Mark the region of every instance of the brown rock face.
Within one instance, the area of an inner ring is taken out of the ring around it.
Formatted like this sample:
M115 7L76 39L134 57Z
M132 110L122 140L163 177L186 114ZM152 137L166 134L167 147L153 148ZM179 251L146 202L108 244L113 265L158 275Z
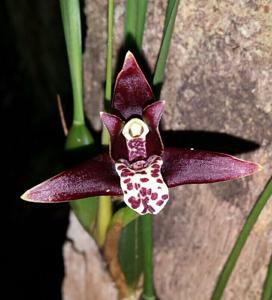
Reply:
M162 213L154 218L155 232L155 243L154 256L156 289L160 299L193 300L209 300L218 275L248 214L272 173L272 29L272 16L267 6L260 1L207 1L193 1L185 0L180 2L161 98L166 100L166 111L163 117L162 130L180 132L180 137L176 132L175 141L183 138L182 131L206 131L225 134L256 142L260 146L257 150L244 154L239 141L236 152L241 152L240 157L260 163L264 166L264 170L251 177L232 182L204 185L185 186L172 190L170 201ZM272 245L272 205L271 199L261 215L243 251L225 292L223 299L259 300ZM100 128L98 115L103 99L103 84L105 71L106 27L106 6L99 1L86 0L86 9L88 30L86 39L85 62L85 94L88 116L93 122L94 128ZM143 45L144 53L150 65L154 65L159 48L166 5L165 1L149 1L148 16ZM116 57L121 44L125 1L115 1L114 53ZM225 137L216 134L211 137L202 132L201 147L209 149L213 144L213 150L220 149ZM92 268L91 260L83 259L78 264L77 268ZM188 147L194 147L198 137L196 132L193 139L186 142ZM90 291L94 289L87 277L85 289ZM71 277L72 270L68 268L67 276ZM232 151L227 143L225 151ZM65 294L69 293L69 288L65 286ZM95 299L90 297L82 298L77 299ZM116 295L107 299L115 299ZM70 237L76 240L78 236ZM113 289L110 282L109 289Z

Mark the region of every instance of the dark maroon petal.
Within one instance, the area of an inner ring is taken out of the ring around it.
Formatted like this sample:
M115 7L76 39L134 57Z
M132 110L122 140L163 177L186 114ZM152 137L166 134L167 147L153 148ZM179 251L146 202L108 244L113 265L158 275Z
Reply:
M160 125L159 124L165 105L165 101L160 101L157 101L146 107L143 112L143 117L144 119L150 127L155 128L156 128Z
M119 178L115 170L114 165L108 154L103 154L59 174L45 181L29 190L22 195L22 199L29 201L36 202L52 203L53 202L63 202L98 195L122 195L122 191L120 187Z
M123 67L116 80L114 92L112 102L112 112L117 115L125 119L129 118L136 115L141 116L143 110L146 106L154 101L154 96L152 91L144 75L138 65L134 57L130 51L126 55Z
M125 138L124 137L121 131L123 127L123 123L121 119L118 117L107 113L101 112L100 115L102 122L109 132L111 145L110 150L110 155L112 159L116 161L121 158L128 159L128 151Z
M163 155L164 166L163 173L164 179L169 188L183 184L198 183L207 183L230 180L250 175L261 169L260 165L250 162L242 160L226 154L211 152L189 150L174 148L166 148Z
M146 138L146 148L148 156L154 155L158 155L161 156L163 151L163 145L160 134L158 128L161 117L164 110L165 102L166 101L156 101L150 105L145 108L143 112L143 117L146 122L148 125L150 130Z
M110 113L101 112L100 115L100 117L104 125L107 129L111 138L113 138L113 139L121 133L123 123L121 119L118 117L114 115L108 114Z
M153 155L157 155L161 156L164 148L163 145L158 128L156 129L150 128L150 130L146 137L146 148L147 156L149 157Z

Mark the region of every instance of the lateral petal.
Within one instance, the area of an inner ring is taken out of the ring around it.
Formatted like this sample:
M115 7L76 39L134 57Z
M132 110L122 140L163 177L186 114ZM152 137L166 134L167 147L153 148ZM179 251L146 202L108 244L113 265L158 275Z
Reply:
M231 180L250 175L261 169L261 166L252 162L247 161L236 158L230 155L219 153L173 148L166 148L163 155L163 176L168 187L173 187L184 184L204 183L208 183Z
M21 198L28 201L35 202L51 203L58 202L65 202L91 196L104 195L122 195L122 191L120 187L119 178L116 172L112 161L108 154L102 154L55 176L37 185L24 193Z
M128 159L128 152L125 139L121 132L123 127L123 123L121 119L118 117L109 113L101 112L100 115L102 122L107 129L109 133L110 137L110 155L114 161L118 160L119 158L123 158Z
M158 155L161 156L164 148L163 143L161 139L160 133L158 128L161 117L164 110L165 105L165 101L160 100L153 103L146 107L143 112L143 118L150 128L150 131L147 137L147 141L146 145L148 156L154 155Z
M157 128L161 119L161 117L165 107L165 101L161 100L159 100L149 105L144 109L143 113L143 117L151 128Z

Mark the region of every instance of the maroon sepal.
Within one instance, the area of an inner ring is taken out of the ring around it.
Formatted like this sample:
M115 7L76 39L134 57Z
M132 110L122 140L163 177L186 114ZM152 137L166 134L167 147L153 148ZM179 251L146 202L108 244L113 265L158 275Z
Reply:
M22 195L22 199L29 201L50 203L59 202L64 202L91 196L106 195L123 195L120 186L119 178L116 172L112 161L108 154L104 154L96 157L68 170L61 173L45 181L29 190Z
M230 155L220 153L172 148L166 148L163 155L163 168L162 173L168 187L173 187L184 184L204 183L208 183L231 180L250 175L261 169L261 166L257 164L236 158Z
M112 102L112 113L126 120L133 116L142 116L143 109L148 105L155 101L154 96L152 91L144 75L138 65L134 57L130 51L126 55L124 63L121 71L118 75L116 80Z

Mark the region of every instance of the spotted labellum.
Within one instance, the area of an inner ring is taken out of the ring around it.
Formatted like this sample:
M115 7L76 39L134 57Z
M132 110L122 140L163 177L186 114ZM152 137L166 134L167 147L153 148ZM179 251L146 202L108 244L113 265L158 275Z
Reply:
M158 214L169 200L169 188L184 184L207 183L230 180L250 175L259 169L259 165L254 163L242 160L226 154L175 148L164 148L158 128L165 105L165 101L156 101L152 91L146 79L132 54L128 51L124 62L123 67L116 80L112 102L112 114L101 112L101 119L110 136L110 151L61 173L47 180L27 191L22 197L25 200L45 203L70 201L91 196L106 195L123 195L125 203L139 214Z

